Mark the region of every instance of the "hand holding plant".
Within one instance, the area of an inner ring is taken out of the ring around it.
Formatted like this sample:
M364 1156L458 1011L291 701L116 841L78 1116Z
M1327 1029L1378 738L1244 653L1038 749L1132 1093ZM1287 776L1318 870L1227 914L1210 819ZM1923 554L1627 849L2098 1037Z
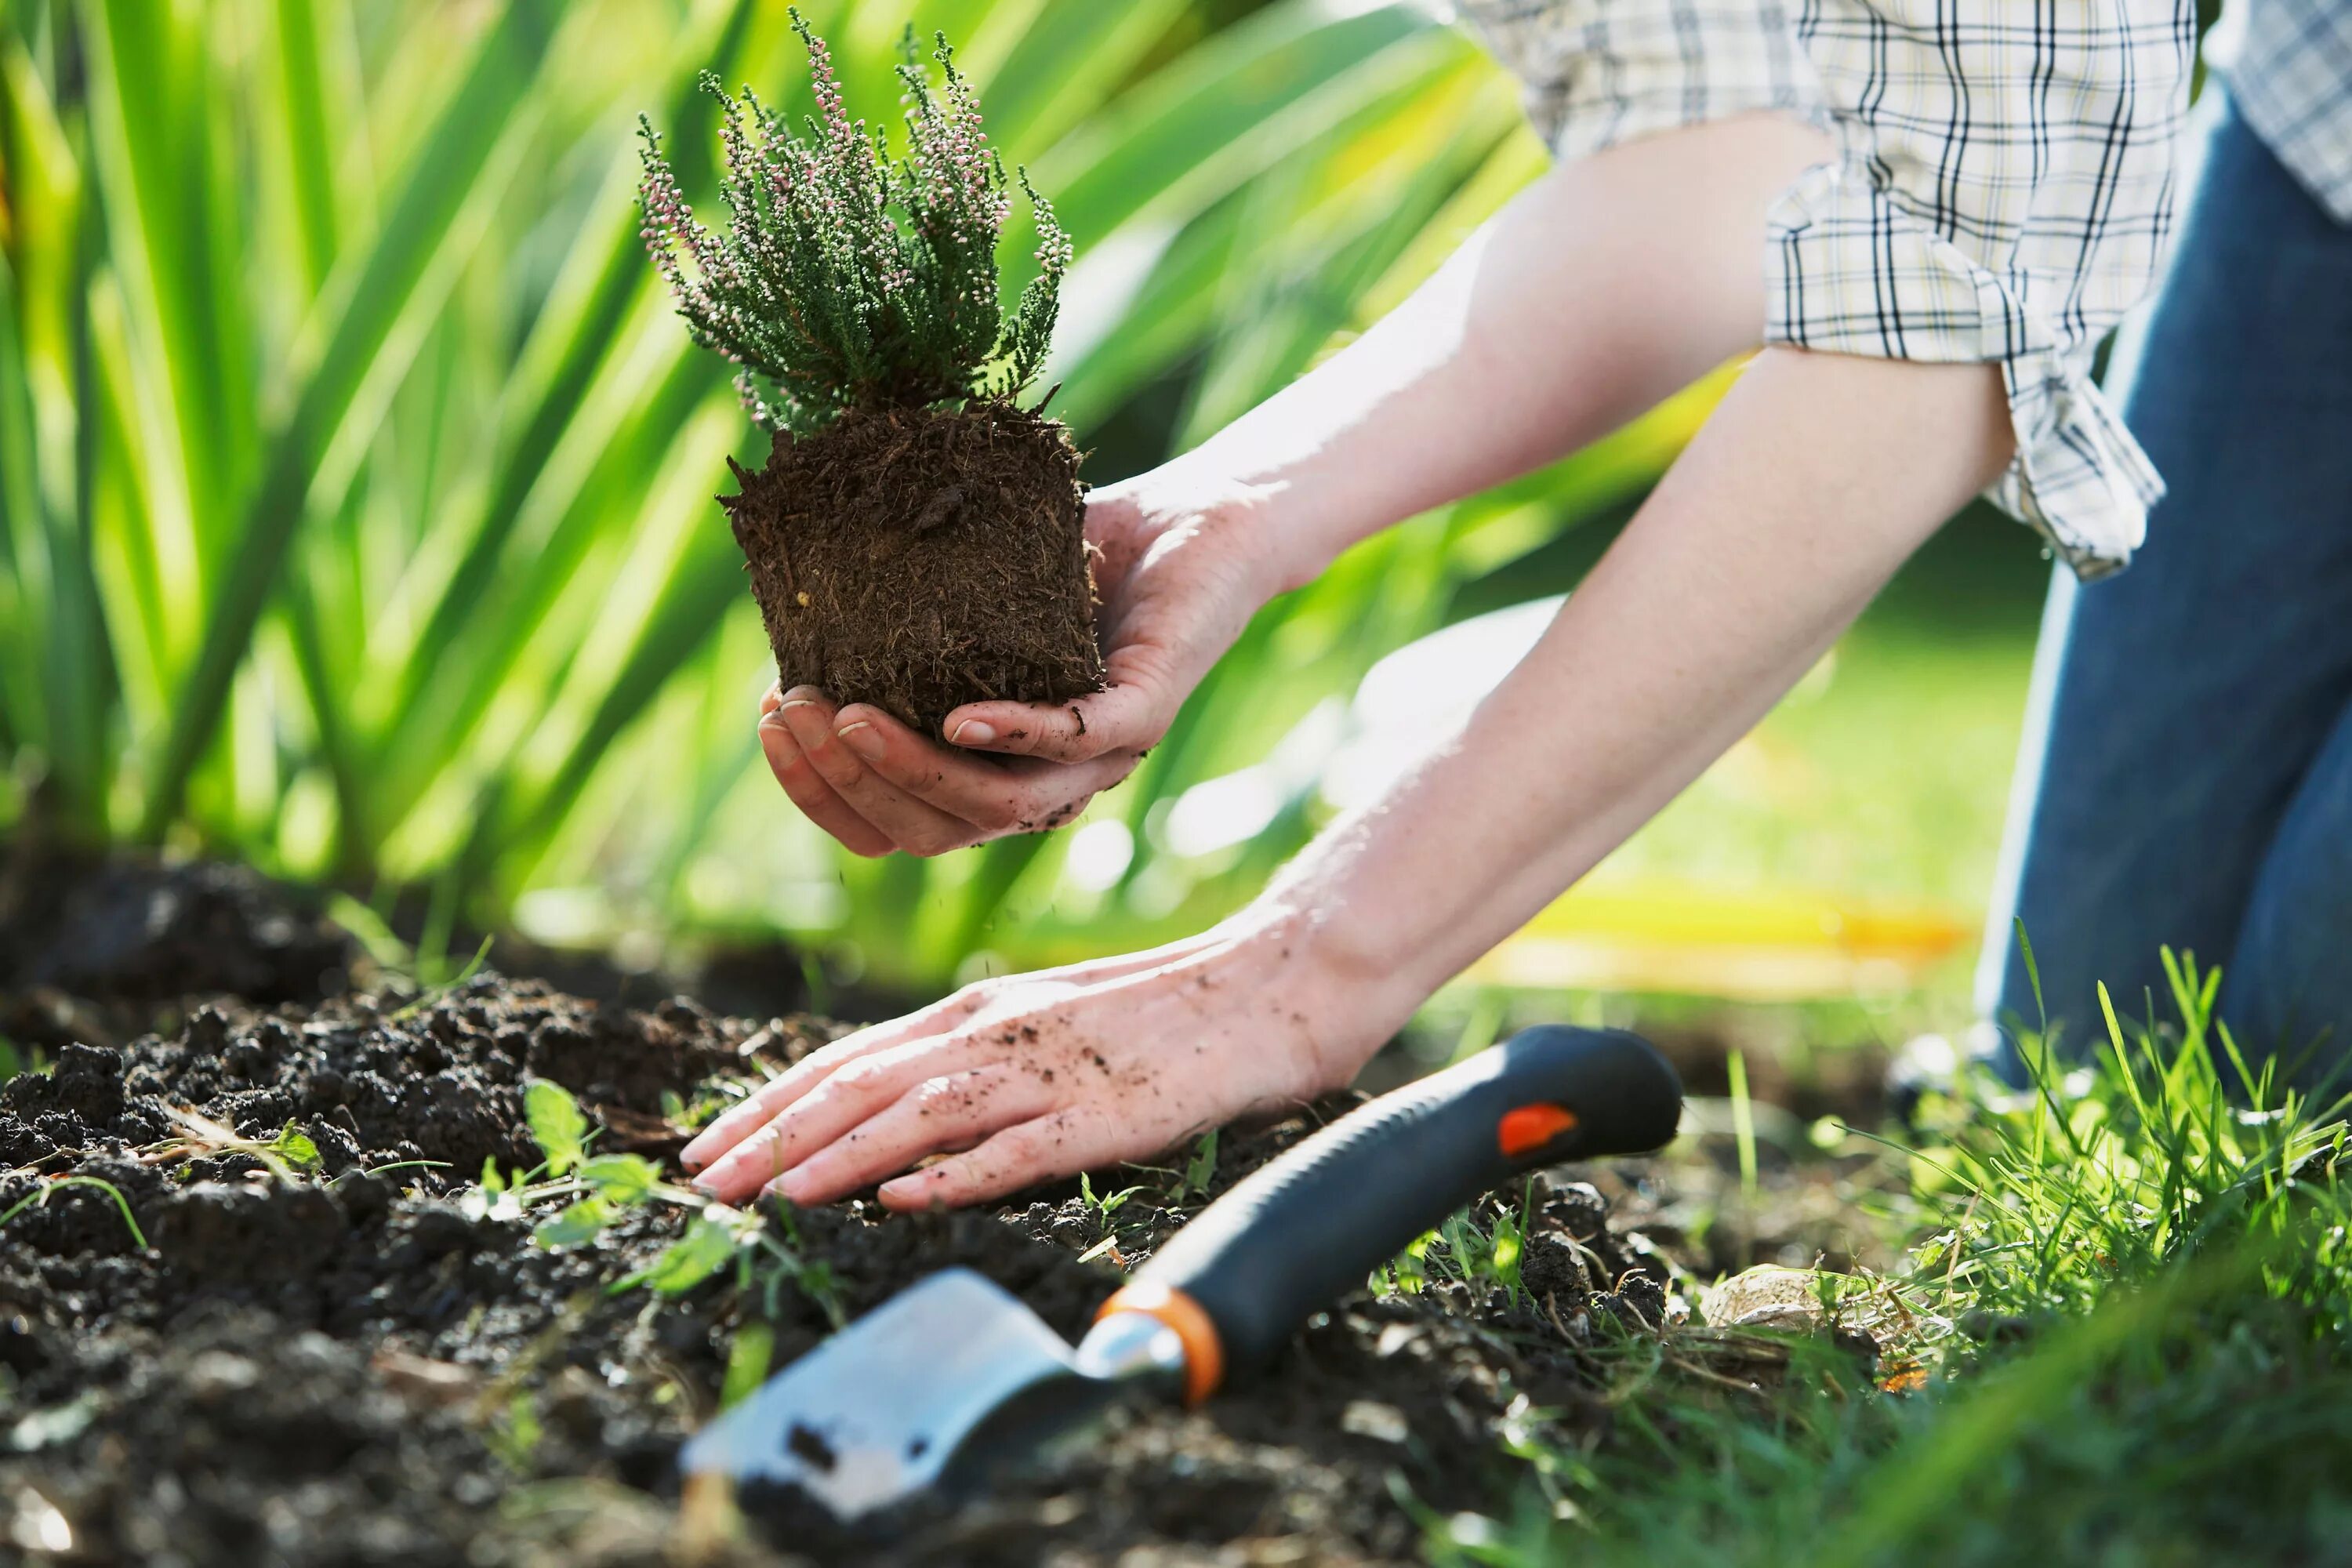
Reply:
M760 741L781 785L810 818L856 853L936 855L1011 834L1055 827L1075 817L1096 794L1118 783L1167 731L1181 703L1265 602L1293 579L1279 560L1265 493L1255 488L1185 478L1176 466L1097 491L1088 500L1086 534L1095 550L1106 688L1060 705L988 700L959 707L946 716L944 746L869 703L837 708L818 689L772 688L761 706Z
M736 100L708 76L703 86L720 100L728 226L715 232L694 217L656 132L644 124L643 237L695 341L740 367L736 385L752 419L774 437L764 468L734 468L740 491L724 499L784 686L818 686L926 729L974 696L1064 702L1101 686L1075 448L1065 427L1017 400L1044 361L1071 250L1048 203L1021 178L1036 218L1036 272L1008 311L999 286L996 247L1011 205L1007 174L983 131L976 100L942 37L934 54L945 81L935 87L908 35L901 76L907 153L894 158L885 136L849 116L825 46L796 14L818 112L796 128L747 89Z

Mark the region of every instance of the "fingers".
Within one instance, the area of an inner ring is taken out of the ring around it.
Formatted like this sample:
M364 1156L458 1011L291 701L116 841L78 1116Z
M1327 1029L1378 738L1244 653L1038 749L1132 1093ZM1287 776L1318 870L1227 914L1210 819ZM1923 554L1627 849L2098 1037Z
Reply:
M1117 684L1058 708L993 700L964 705L949 713L941 730L949 743L970 750L1042 758L1066 763L1086 762L1117 752L1140 752L1155 743L1166 728L1161 703L1154 688L1131 683Z
M814 689L803 686L784 692L779 712L762 725L782 721L814 773L884 841L883 852L893 847L916 855L935 855L968 846L979 837L971 826L906 793L871 771L838 732L833 706ZM858 847L846 836L835 832L850 847Z
M837 732L876 774L903 792L990 836L1052 828L1074 817L1094 795L1118 783L1135 765L1133 753L1118 752L1071 764L1001 762L950 750L922 736L880 710L863 704L843 708L836 718Z
M906 1170L922 1157L944 1149L965 1149L1007 1127L1036 1118L1053 1108L1054 1089L1038 1074L1007 1063L995 1063L971 1070L925 1079L892 1103L790 1169L777 1184L791 1202L805 1205L830 1202Z
M1110 1136L1100 1112L1075 1105L1007 1128L969 1151L884 1184L877 1194L885 1206L900 1211L961 1206L999 1197L1028 1186L1108 1163L1132 1152Z
M763 1127L740 1142L696 1179L696 1184L731 1203L746 1197L787 1173L807 1157L849 1132L920 1081L977 1068L983 1047L970 1036L952 1035L918 1039L866 1055L839 1068L786 1106Z
M710 1122L681 1150L680 1163L689 1173L703 1171L836 1071L850 1063L916 1039L949 1033L981 1009L989 995L983 985L973 985L906 1016L859 1030L814 1052Z
M886 855L895 847L888 837L860 816L812 765L779 710L770 709L758 722L761 749L776 779L795 805L815 824L854 853L869 858Z

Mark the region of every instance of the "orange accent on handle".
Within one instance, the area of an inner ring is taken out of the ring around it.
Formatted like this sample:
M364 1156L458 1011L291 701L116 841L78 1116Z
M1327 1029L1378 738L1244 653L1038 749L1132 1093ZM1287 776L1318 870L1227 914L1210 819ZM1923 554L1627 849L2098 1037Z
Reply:
M1497 1140L1502 1155L1513 1160L1532 1152L1578 1126L1580 1119L1571 1111L1555 1103L1536 1103L1517 1107L1504 1113L1497 1125Z
M1198 1406L1221 1384L1224 1369L1224 1356L1220 1336L1205 1310L1187 1294L1161 1283L1141 1283L1124 1286L1106 1300L1097 1314L1097 1321L1120 1310L1140 1312L1157 1319L1176 1332L1186 1356L1185 1404Z

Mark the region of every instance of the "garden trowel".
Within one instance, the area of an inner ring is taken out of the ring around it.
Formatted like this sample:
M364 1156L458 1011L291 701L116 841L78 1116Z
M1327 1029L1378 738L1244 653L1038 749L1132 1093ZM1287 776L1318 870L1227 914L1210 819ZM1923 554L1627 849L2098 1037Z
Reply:
M1649 1044L1630 1033L1543 1026L1357 1109L1255 1172L1188 1224L1102 1305L1091 1331L1074 1348L1015 1298L971 1270L952 1268L927 1278L804 1355L695 1436L680 1455L684 1470L797 1487L846 1520L930 1487L967 1485L1124 1399L1205 1400L1227 1376L1262 1367L1300 1326L1458 1208L1521 1170L1570 1160L1651 1151L1674 1137L1682 1097L1675 1072Z

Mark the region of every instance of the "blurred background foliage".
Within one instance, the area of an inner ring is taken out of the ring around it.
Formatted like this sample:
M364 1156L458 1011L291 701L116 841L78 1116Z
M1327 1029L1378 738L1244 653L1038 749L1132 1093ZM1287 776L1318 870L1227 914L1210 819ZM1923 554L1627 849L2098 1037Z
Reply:
M1397 725L1433 693L1465 713L1624 519L1712 403L1719 376L1574 459L1391 531L1262 614L1133 779L1068 830L929 862L847 858L791 813L758 760L751 719L772 668L715 494L728 457L762 458L713 357L691 353L638 247L631 197L637 110L670 128L689 196L708 197L713 127L691 79L706 65L793 109L807 87L782 4L734 0L0 0L0 823L24 832L227 853L449 926L512 925L545 942L615 947L626 963L783 935L830 976L902 991L1176 935L1231 909L1339 805L1364 796L1433 737ZM841 64L854 110L895 101L888 68L903 26L946 29L979 85L992 135L1053 199L1078 247L1050 381L1100 483L1180 451L1293 377L1399 300L1546 163L1504 78L1465 37L1413 6L1331 0L803 0ZM1976 517L1957 525L1775 716L1664 817L1474 977L1497 986L1859 1002L1885 1030L1954 1006L1992 857L2042 569L2022 531Z

